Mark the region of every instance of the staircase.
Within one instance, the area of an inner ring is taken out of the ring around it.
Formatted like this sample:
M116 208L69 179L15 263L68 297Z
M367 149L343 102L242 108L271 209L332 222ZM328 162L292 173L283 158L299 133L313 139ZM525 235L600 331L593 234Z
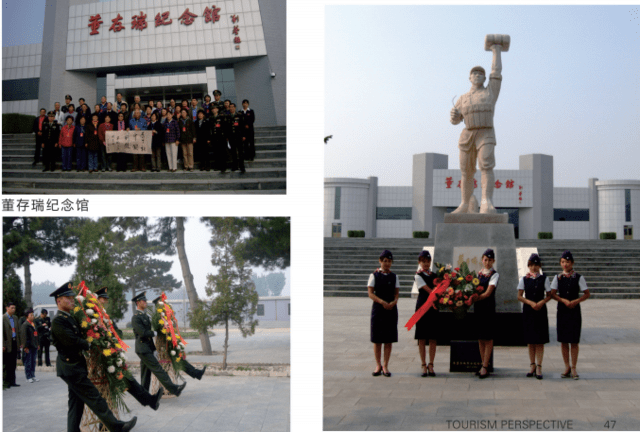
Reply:
M92 173L75 171L75 160L71 172L60 172L61 164L57 163L55 172L42 172L43 167L41 161L36 167L32 167L35 145L34 134L2 135L2 194L197 194L286 194L286 126L255 128L256 158L251 162L245 161L246 171L245 175L238 172L199 171L199 166L196 160L194 171L188 172L182 171L182 163L178 167L179 171L172 173L165 171L157 173L149 171L151 163L147 163L148 172L102 172Z
M552 276L562 271L559 262L560 256L565 249L571 250L575 260L575 270L584 276L593 298L620 299L640 299L640 241L600 240L516 240L516 247L537 247L542 260L543 269L547 275ZM417 256L424 246L434 246L434 239L373 239L351 238L324 238L324 296L366 297L368 294L366 284L369 276L378 266L378 257L385 248L393 252L394 260L392 271L400 277L400 297L410 297L413 278L418 266Z

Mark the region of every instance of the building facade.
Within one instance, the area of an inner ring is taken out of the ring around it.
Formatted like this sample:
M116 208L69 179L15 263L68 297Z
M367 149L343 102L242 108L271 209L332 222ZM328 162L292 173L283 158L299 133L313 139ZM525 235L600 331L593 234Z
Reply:
M640 224L640 180L607 180L589 179L587 187L581 188L554 187L553 178L553 156L538 154L520 155L519 170L494 170L495 180L493 202L499 213L509 214L509 223L514 225L516 238L536 239L539 232L553 232L553 239L598 239L601 232L615 232L617 239L633 239L633 226ZM411 238L414 231L427 231L434 236L436 224L444 222L444 215L454 210L460 204L461 196L459 184L461 177L459 169L448 169L448 155L432 153L413 155L412 186L379 186L377 176L365 179L343 178L325 178L324 205L324 237L346 237L349 230L364 230L366 238ZM481 202L480 171L475 176L476 188L473 195Z
M222 99L229 99L238 105L247 98L256 112L256 126L286 125L286 0L229 0L217 2L198 0L115 0L100 2L85 0L46 0L43 43L3 48L3 111L36 115L40 107L52 110L55 102L64 103L64 95L72 94L74 104L82 96L91 108L105 95L110 102L116 101L116 93L122 93L124 101L131 102L136 94L144 101L162 101L166 106L171 98L178 100L196 98L200 102L216 89L222 90Z

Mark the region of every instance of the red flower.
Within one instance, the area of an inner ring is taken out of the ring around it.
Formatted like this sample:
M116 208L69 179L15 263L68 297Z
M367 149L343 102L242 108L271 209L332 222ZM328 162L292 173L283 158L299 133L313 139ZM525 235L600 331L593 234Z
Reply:
M453 304L453 301L450 299L448 302L449 305Z
M451 275L449 274L445 274L444 277L445 280L449 280L451 279Z
M474 292L470 298L470 300L474 301L479 297L477 293L476 295Z
M467 282L471 282L473 278L473 275L469 274L470 275L467 275L465 279Z
M460 268L456 268L453 270L457 271L460 271Z
M466 299L464 303L466 304L464 305L471 306L472 302L472 300L470 299Z
M475 289L479 292L482 293L484 291L484 287L480 286L479 286Z
M450 275L452 276L450 277L455 279L457 276L458 275L454 272Z

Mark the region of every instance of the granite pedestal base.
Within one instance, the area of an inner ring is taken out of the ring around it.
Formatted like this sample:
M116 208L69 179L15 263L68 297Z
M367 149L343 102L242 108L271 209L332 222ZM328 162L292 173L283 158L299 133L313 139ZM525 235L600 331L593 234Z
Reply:
M482 363L479 351L478 341L469 341L451 340L450 357L450 372L476 372L482 367ZM493 352L492 352L488 369L487 367L488 372L493 372Z

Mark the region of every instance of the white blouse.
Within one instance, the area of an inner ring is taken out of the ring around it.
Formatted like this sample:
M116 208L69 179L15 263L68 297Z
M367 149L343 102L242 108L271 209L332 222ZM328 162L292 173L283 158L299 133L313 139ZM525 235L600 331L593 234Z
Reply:
M580 277L578 281L581 293L589 289L588 288L584 276L580 275ZM550 288L552 290L557 290L558 286L558 275L556 275L551 283Z
M527 277L522 277L519 282L517 289L518 290L524 290L525 288L524 283L524 279ZM551 290L550 284L548 279L545 275L545 286L544 284L545 290L546 292L550 292Z
M375 287L375 280L374 273L371 273L368 282L368 287ZM396 273L396 284L395 288L400 288L399 279L398 275Z

